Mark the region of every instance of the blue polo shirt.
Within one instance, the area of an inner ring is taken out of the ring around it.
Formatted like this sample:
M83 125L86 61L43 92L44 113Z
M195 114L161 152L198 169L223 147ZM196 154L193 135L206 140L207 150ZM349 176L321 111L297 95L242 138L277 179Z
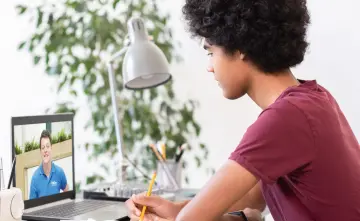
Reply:
M46 176L44 172L42 164L38 167L38 168L34 173L32 177L30 189L30 195L29 199L33 199L41 197L55 194L60 193L60 190L64 190L65 189L67 184L67 180L64 172L63 169L56 165L52 162L51 173L50 171L49 177Z

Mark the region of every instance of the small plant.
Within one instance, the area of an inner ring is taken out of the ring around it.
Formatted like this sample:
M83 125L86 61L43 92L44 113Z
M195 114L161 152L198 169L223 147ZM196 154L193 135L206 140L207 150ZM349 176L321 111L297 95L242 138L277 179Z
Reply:
M28 152L34 150L41 148L40 147L39 143L37 142L33 139L31 142L27 142L24 144L25 148L25 152Z
M51 136L52 142L52 144L54 144L62 142L68 140L72 138L72 135L70 134L66 134L65 130L63 129L55 135L53 135Z
M64 129L62 129L57 135L58 141L59 143L67 140L68 139L68 135L66 134Z
M52 144L55 144L59 142L58 137L57 135L53 135L52 134L51 139Z
M90 176L86 178L86 184L91 184L95 182L96 181L104 181L104 178L101 176L96 174L91 176Z
M15 154L18 155L22 154L23 151L22 150L18 144L16 142L15 147Z

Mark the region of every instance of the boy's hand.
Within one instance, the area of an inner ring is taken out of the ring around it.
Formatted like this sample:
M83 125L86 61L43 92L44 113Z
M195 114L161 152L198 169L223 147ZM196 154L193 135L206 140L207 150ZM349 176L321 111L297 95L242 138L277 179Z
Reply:
M151 196L146 196L144 192L144 194L134 195L125 203L128 211L128 215L131 221L138 221L140 218L142 207L147 205L146 214L144 218L144 221L173 221L182 208L182 205L171 202L160 197L155 195Z
M263 219L260 211L256 209L253 209L247 208L243 210L244 213L248 220L249 221L262 221Z

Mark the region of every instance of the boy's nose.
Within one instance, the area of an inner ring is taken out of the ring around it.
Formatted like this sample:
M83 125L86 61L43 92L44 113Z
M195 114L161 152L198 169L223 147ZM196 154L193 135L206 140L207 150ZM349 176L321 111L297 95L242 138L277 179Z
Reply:
M213 73L214 73L214 68L212 66L208 66L207 69L208 72Z

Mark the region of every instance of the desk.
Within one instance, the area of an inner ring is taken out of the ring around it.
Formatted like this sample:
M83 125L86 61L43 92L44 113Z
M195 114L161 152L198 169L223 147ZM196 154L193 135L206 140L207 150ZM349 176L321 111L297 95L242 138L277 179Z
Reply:
M175 201L182 201L189 200L195 196L195 194L199 192L199 189L184 189L179 192L175 194L174 202ZM270 214L270 213L267 207L262 214L263 214L264 217ZM82 193L78 194L77 195L76 199L82 199ZM128 221L131 219L127 218L123 218L122 221ZM25 220L24 220L22 221L27 221Z
M181 201L188 200L194 197L196 193L198 193L199 190L197 189L182 189L182 190L176 193L174 199L172 200L177 201ZM76 199L83 199L83 193L81 192L76 195ZM127 218L120 218L118 219L123 221L127 220L131 220ZM27 221L25 220L24 220L22 221ZM125 209L125 204L124 207Z

